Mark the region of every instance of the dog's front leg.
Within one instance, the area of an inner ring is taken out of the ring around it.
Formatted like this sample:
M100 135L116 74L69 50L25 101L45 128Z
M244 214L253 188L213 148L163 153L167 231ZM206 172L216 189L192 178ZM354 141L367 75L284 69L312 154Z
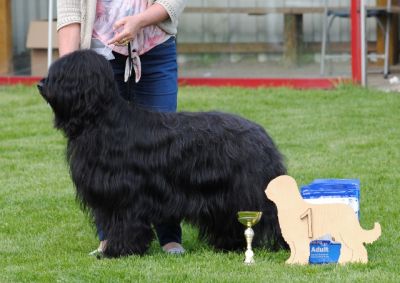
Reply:
M105 234L107 242L104 253L105 257L115 257L126 256L134 254L142 255L147 251L154 236L154 234L150 224L146 219L139 219L133 215L131 211L125 211L123 212L115 213L110 217L109 222L106 226Z

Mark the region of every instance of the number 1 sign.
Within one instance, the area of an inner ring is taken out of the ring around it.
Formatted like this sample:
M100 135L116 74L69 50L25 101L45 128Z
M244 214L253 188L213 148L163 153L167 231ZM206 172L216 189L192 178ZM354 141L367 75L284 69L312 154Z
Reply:
M276 178L269 183L265 192L268 198L274 202L277 206L279 222L283 237L290 247L291 254L286 263L291 264L306 264L309 262L310 250L310 242L328 234L332 235L333 240L342 244L340 255L338 262L342 264L349 262L359 262L364 263L368 262L368 255L363 243L372 243L380 237L381 233L381 227L377 222L372 230L363 230L353 210L349 205L343 204L311 204L303 200L299 192L296 181L292 177L283 175Z

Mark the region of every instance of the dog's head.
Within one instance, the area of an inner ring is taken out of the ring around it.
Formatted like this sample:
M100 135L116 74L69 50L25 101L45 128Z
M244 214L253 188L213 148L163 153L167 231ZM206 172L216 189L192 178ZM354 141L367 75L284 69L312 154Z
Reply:
M301 198L298 188L297 182L291 177L286 175L282 175L274 179L269 183L265 192L268 198L273 201L277 205L285 203L290 203L294 200Z
M46 101L50 104L55 116L55 127L63 130L68 135L72 134L85 125L95 121L96 117L104 112L111 100L117 96L117 89L112 69L110 63L102 56L90 50L79 50L62 57L53 63L49 70L48 77L40 81L38 85L39 92Z

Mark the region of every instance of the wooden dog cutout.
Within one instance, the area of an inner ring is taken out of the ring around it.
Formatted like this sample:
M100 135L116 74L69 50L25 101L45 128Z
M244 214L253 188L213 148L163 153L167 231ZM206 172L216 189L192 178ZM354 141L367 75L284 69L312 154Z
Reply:
M341 250L338 262L342 264L350 262L356 262L367 263L368 259L367 250L362 243L372 243L380 237L381 233L381 227L379 223L375 223L374 229L367 231L362 228L353 210L349 205L343 204L310 204L303 200L299 192L296 181L290 176L283 175L272 180L267 187L266 192L267 197L276 204L278 212L278 217L281 230L283 236L290 248L291 254L286 263L291 264L308 264L310 253L310 241L317 239L322 236L328 234L332 235L334 241L341 243Z

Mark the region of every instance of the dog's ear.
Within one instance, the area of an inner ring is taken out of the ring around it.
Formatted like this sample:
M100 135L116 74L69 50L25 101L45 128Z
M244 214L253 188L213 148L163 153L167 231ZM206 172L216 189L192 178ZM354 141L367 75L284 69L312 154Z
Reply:
M55 115L55 122L56 128L61 128L67 131L68 128L76 128L83 125L88 121L92 121L106 109L112 99L120 99L117 86L115 82L114 75L111 65L104 57L90 50L79 50L66 55L54 62L50 67L47 79L38 84L38 88L44 98L50 105Z

